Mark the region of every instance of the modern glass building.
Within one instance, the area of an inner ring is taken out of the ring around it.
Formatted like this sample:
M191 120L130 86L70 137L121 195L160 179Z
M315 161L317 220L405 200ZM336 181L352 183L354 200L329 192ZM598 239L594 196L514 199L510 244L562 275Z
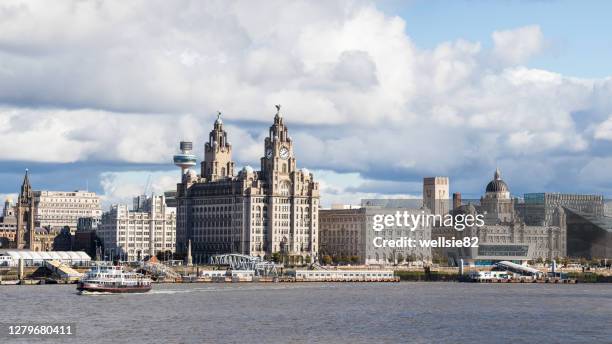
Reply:
M572 194L552 193L528 193L524 195L524 202L515 204L516 210L523 219L527 225L532 225L536 226L541 225L546 226L552 224L554 212L557 207L561 206L565 208L597 216L604 216L604 203L603 196L599 195Z

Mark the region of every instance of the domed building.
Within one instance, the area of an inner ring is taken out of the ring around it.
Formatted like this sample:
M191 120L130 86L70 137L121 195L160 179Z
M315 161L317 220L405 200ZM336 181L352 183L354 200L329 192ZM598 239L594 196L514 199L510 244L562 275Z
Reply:
M487 265L504 260L525 263L538 260L557 259L567 255L567 226L563 209L556 210L551 225L543 226L531 226L526 224L515 210L515 201L511 196L510 189L501 177L501 172L496 168L493 178L486 186L485 193L480 200L480 206L473 206L472 204L462 205L454 210L454 214L477 214L484 217L484 225L475 225L467 227L460 232L451 227L442 227L432 230L432 238L441 237L446 239L465 238L478 238L478 247L446 248L436 248L434 254L447 258L450 263L459 265L462 259L465 264L474 265Z
M485 194L481 199L481 210L485 215L485 221L489 223L505 223L512 222L514 218L514 202L510 195L510 191L508 186L501 178L501 171L497 168L491 181L487 184Z
M509 199L510 195L509 189L507 185L501 178L501 173L498 167L494 174L494 179L487 184L486 191L486 197L496 198Z

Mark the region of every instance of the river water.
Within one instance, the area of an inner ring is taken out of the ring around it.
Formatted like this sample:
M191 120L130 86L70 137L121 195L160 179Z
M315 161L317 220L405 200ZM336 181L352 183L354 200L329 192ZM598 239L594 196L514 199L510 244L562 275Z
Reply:
M76 295L75 285L0 286L0 323L4 325L24 322L71 323L76 325L76 335L70 338L0 338L0 343L227 343L495 343L612 343L612 284L551 285L545 284L488 284L403 282L399 283L354 283L230 284L175 284L155 285L151 293L123 295Z

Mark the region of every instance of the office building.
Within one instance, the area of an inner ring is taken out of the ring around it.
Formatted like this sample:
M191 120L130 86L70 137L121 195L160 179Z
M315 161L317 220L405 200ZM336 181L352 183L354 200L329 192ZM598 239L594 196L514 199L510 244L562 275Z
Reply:
M137 208L130 210L127 205L112 205L109 211L104 213L97 232L98 237L103 241L104 250L103 255L108 258L118 258L122 260L135 261L154 256L159 252L175 252L176 232L176 213L174 208L170 208L165 205L165 196L151 196L145 200L140 199L133 204L140 204Z
M69 227L72 234L77 231L78 219L84 217L90 217L100 219L102 212L100 198L94 192L82 191L74 191L70 192L64 191L33 191L34 209L34 218L36 227L55 228L60 228Z
M560 206L580 213L587 214L597 217L604 216L604 201L603 196L599 195L577 194L555 193L528 193L524 195L524 202L516 205L516 209L518 213L528 225L549 225L553 220L553 215L556 208Z
M582 212L570 209L566 209L567 217L567 256L575 258L600 259L612 259L612 217L602 216L597 216L590 213Z
M361 208L351 209L332 207L332 209L319 209L319 251L321 256L328 255L336 261L343 259L351 260L355 257L359 258L352 263L364 264L366 255L366 242L365 244L367 220L366 219L366 208Z

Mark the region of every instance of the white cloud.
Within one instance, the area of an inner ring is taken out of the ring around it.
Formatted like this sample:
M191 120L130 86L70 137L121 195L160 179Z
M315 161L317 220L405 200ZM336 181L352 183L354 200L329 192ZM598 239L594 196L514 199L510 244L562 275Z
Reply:
M103 172L100 176L100 182L102 186L103 192L101 196L104 209L108 208L112 204L126 204L131 207L133 198L145 193L149 195L153 194L160 195L167 191L171 191L176 190L176 185L179 181L180 172L178 169L175 171L153 171L149 172L137 171L113 172Z
M594 137L597 139L605 140L609 140L612 141L612 117L611 117L606 120L597 126L595 130Z
M532 25L510 30L497 31L493 32L492 37L494 44L494 48L493 52L496 58L505 63L514 65L522 63L532 56L540 52L543 48L544 39L540 27L536 25Z
M298 164L313 169L348 171L395 181L407 174L450 174L476 167L490 167L501 158L517 161L532 159L555 165L576 155L589 156L592 140L610 138L607 117L612 110L612 78L588 81L522 65L545 48L544 34L537 25L492 33L493 49L485 44L463 40L442 43L431 49L419 49L406 33L403 19L386 15L367 1L311 2L211 2L188 1L164 2L134 1L128 6L118 1L88 2L62 0L49 7L47 3L14 0L0 3L0 121L0 160L32 160L48 162L99 161L169 164L180 139L192 139L199 159L216 111L222 109L237 163L258 166L263 150L263 137L274 114L273 104L281 103L284 117L296 145ZM111 177L108 191L113 193Z

